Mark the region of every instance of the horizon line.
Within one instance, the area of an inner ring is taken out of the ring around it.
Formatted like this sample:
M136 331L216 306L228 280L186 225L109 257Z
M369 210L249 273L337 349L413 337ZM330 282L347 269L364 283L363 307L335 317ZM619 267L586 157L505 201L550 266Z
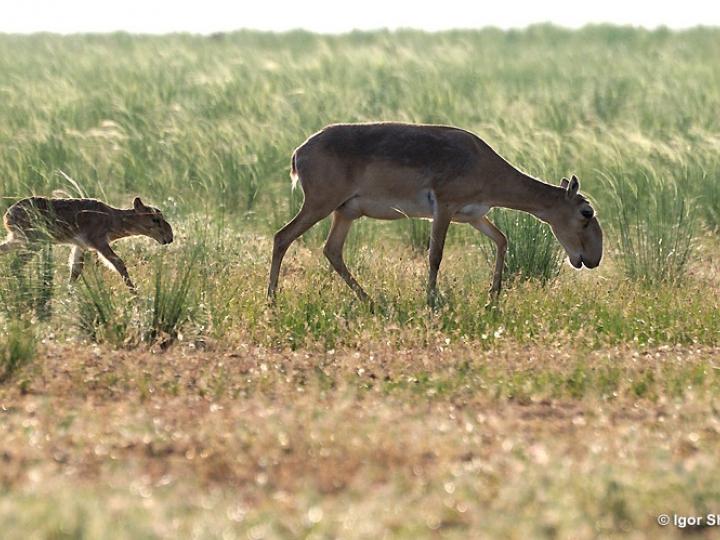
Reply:
M439 34L455 32L472 32L495 31L504 33L513 32L522 32L543 27L573 33L593 28L605 27L610 28L652 32L665 31L676 33L700 30L711 30L720 29L720 25L714 24L709 25L700 23L694 25L674 27L663 24L653 26L631 23L601 22L589 22L579 26L570 26L547 21L533 23L523 26L504 27L496 25L489 25L477 27L451 27L440 29L430 29L408 26L365 28L357 28L335 32L313 30L301 27L282 29L267 29L247 27L240 27L228 30L199 31L193 30L181 30L150 32L121 29L96 31L90 30L82 30L67 32L51 30L16 31L7 31L0 29L0 36L24 36L28 37L46 35L67 37L89 35L95 36L124 34L132 36L148 36L157 37L183 35L209 37L239 33L251 33L281 35L285 34L302 33L320 36L339 37L355 34L370 33L392 33L413 32L431 34Z

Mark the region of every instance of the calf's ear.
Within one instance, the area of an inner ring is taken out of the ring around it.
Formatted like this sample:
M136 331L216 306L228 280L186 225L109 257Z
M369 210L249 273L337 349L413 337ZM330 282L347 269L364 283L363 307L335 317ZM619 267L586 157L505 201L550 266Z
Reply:
M141 197L135 197L133 205L134 205L134 209L139 212L140 211L144 210L146 208L144 204L142 202L140 198Z

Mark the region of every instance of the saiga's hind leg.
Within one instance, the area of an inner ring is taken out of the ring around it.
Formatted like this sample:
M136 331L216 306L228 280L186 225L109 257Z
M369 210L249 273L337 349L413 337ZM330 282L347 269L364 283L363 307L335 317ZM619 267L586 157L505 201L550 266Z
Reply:
M24 280L24 268L36 253L39 246L36 243L30 242L23 236L10 232L6 240L0 244L0 254L15 252L15 257L10 264L10 271L20 280Z
M275 235L267 295L269 301L273 303L278 282L282 260L290 245L299 237L318 222L329 215L337 206L331 206L327 204L320 206L316 206L308 202L307 196L303 206L296 216Z
M323 251L324 254L335 270L363 302L369 301L369 297L352 275L345 264L343 256L343 247L353 220L347 217L340 212L336 210L333 214L330 232Z
M37 251L38 247L37 243L30 242L23 236L10 232L10 233L4 242L0 243L0 254L16 251L18 263L22 268L33 256Z
M427 300L429 305L434 308L436 306L437 294L437 279L439 270L443 255L444 245L452 216L452 212L445 206L437 204L434 209L431 233L429 256L429 271L427 289Z
M20 247L25 244L20 240L12 233L10 233L4 242L0 243L0 254L5 253L12 251Z
M76 281L82 273L84 268L84 260L85 250L78 246L73 246L69 258L70 280L71 283Z

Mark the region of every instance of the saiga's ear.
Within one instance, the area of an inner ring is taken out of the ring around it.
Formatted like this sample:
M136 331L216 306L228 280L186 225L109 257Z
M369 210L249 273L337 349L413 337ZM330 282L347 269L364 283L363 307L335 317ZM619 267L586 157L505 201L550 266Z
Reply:
M569 199L573 198L579 191L580 186L578 178L574 175L573 175L567 187L567 191L566 196Z
M134 206L135 211L139 212L145 209L145 207L140 198L141 197L136 197L133 204Z
M570 182L569 181L567 178L563 177L561 181L560 186L563 189L567 189L567 186L568 188Z

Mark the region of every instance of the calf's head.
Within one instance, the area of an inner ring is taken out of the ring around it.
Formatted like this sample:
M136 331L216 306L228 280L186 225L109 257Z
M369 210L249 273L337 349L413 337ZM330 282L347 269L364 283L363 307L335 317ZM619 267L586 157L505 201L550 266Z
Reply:
M165 219L162 213L159 209L146 205L141 201L140 197L136 197L133 204L135 216L135 227L139 233L154 239L161 244L170 244L173 240L173 231L171 226Z

